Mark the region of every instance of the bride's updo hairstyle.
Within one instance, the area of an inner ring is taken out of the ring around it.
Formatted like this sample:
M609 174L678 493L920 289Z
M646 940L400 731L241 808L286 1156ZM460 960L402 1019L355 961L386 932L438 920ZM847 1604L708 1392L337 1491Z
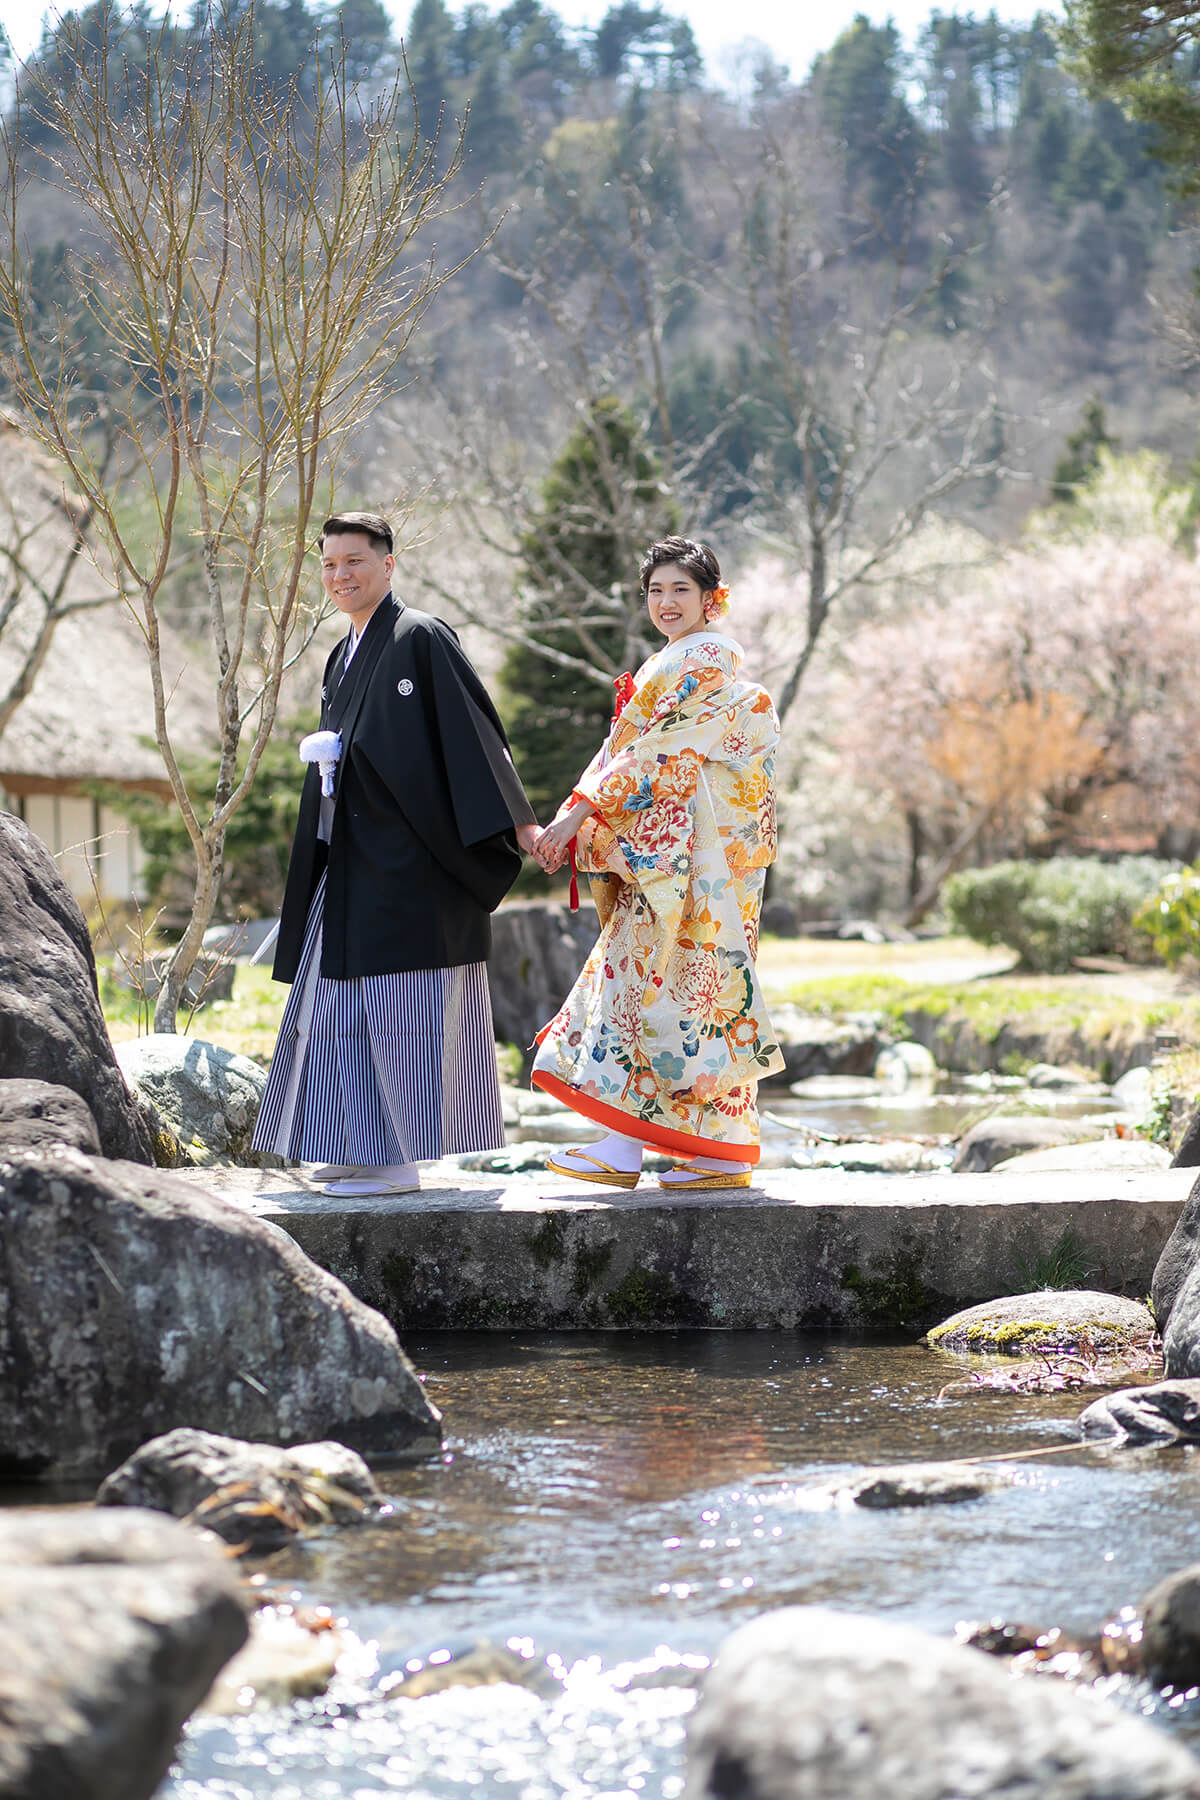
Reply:
M698 583L704 595L704 616L707 623L712 623L728 611L728 588L721 585L721 573L718 559L710 546L674 534L650 546L643 556L639 571L642 594L646 595L652 573L659 565L676 564Z

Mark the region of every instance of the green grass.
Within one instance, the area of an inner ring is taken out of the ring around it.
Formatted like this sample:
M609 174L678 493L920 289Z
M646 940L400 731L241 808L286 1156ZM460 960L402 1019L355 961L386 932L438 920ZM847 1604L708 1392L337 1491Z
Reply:
M228 1001L216 1001L197 1010L190 1020L187 1007L179 1009L177 1030L215 1043L267 1065L272 1054L289 987L273 980L268 967L239 964L235 974L233 997ZM113 1042L135 1037L152 1029L146 1009L137 996L115 986L101 970L101 1003Z
M188 1008L180 1008L177 1030L212 1042L269 1066L290 986L273 980L268 966L240 964L236 968L232 999L214 1002L200 1009L189 1019ZM112 1041L117 1042L142 1035L153 1029L149 1011L136 995L114 985L103 967L99 970L102 1007ZM497 1058L501 1081L510 1085L519 1085L522 1060L520 1048L509 1044L497 1044Z
M946 986L918 984L887 974L854 973L798 982L777 988L770 998L796 1004L806 1011L837 1017L856 1012L879 1012L901 1027L906 1014L915 1012L967 1022L984 1040L994 1039L1005 1026L1072 1028L1098 1044L1117 1034L1132 1031L1147 1035L1165 1024L1177 1031L1182 1041L1200 1045L1200 998L1140 1001L1109 993L1088 992L1078 986L1032 985L999 977Z

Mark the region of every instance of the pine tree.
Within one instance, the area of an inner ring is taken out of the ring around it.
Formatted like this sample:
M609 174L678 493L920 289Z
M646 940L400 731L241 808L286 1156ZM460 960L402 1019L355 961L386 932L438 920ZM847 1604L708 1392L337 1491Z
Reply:
M469 109L465 140L472 175L478 175L514 166L522 146L523 135L520 116L501 73L499 52L494 50L483 59L469 87Z
M833 134L843 141L847 175L852 185L863 191L871 207L886 216L902 204L916 176L920 157L921 133L903 95L899 35L893 24L876 27L860 13L814 66L823 118Z
M1101 449L1115 451L1118 447L1118 440L1110 436L1107 430L1105 409L1098 397L1093 396L1085 406L1081 424L1077 430L1068 436L1064 451L1055 465L1051 486L1053 500L1069 504L1074 502L1079 488L1098 466Z
M422 138L432 139L437 131L441 112L452 87L455 38L455 26L444 0L416 0L404 37L405 51Z
M637 585L637 563L647 544L679 527L672 507L664 503L660 470L633 418L611 397L598 401L572 431L543 486L540 507L520 536L525 627L541 642L615 675L637 666L655 646ZM601 743L612 715L612 690L606 683L553 663L525 645L513 645L502 664L503 711L516 762L538 817L549 820Z

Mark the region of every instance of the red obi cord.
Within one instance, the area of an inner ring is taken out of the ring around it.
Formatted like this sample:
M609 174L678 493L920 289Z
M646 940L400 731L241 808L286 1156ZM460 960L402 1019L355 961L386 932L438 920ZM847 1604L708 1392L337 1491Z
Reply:
M614 701L613 724L615 724L624 708L637 690L632 673L624 672L614 679ZM569 893L569 906L571 911L578 911L580 902L579 898L578 875L576 856L576 841L573 837L568 847L571 871L571 877Z

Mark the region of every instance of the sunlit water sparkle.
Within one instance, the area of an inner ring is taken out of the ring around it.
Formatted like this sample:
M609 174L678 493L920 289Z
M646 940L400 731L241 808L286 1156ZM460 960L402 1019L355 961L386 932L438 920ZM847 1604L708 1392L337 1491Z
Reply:
M735 1624L771 1606L816 1603L894 1618L948 1635L959 1621L998 1616L1089 1633L1167 1574L1200 1557L1200 1459L1189 1449L1107 1451L1069 1441L1083 1397L981 1391L936 1401L958 1366L926 1348L821 1342L798 1334L448 1334L407 1346L448 1422L444 1455L382 1476L397 1510L384 1522L309 1539L260 1564L273 1591L334 1608L358 1644L325 1697L238 1718L197 1715L159 1800L377 1800L400 1793L422 1800L472 1795L520 1800L675 1800L681 1789L684 1733L697 1673ZM828 1490L869 1464L1039 1451L1064 1444L1064 1452L1001 1465L1012 1478L998 1491L967 1503L877 1512L831 1504ZM539 1676L536 1691L510 1685L451 1689L419 1699L386 1697L408 1666L480 1641L513 1646ZM1115 1702L1144 1711L1200 1743L1200 1706L1157 1698L1122 1678L1106 1684Z

